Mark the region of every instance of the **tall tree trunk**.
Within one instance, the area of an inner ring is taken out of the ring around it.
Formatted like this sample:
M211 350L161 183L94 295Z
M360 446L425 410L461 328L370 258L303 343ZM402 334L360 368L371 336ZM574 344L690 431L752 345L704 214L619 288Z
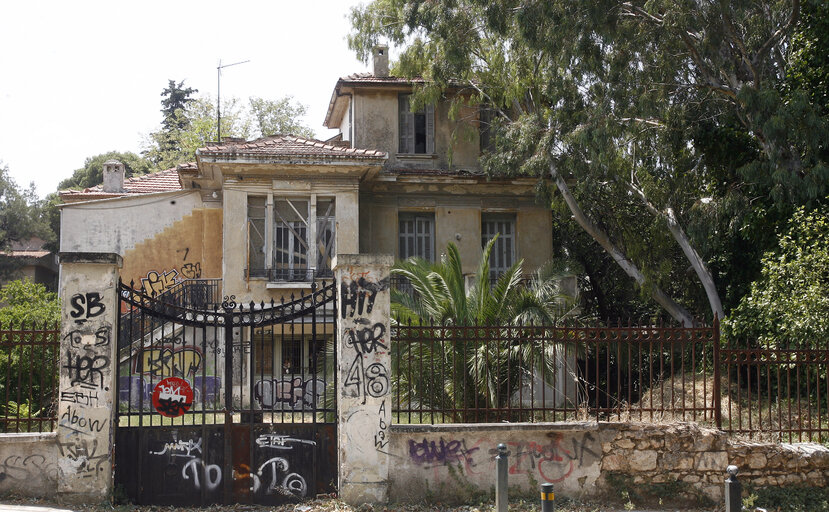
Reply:
M706 263L699 255L692 245L690 240L676 217L672 208L668 207L664 210L660 210L650 202L642 190L628 181L627 185L630 190L641 199L650 212L664 221L672 235L680 247L696 273L707 295L712 314L721 320L724 316L722 305L713 277Z
M551 175L558 189L568 206L576 221L616 262L620 267L642 287L647 287L650 291L651 297L659 304L676 320L687 326L694 325L693 317L688 311L672 299L654 283L649 283L644 275L632 261L610 240L609 236L591 221L582 210L575 199L565 181L559 174L553 163L550 168Z

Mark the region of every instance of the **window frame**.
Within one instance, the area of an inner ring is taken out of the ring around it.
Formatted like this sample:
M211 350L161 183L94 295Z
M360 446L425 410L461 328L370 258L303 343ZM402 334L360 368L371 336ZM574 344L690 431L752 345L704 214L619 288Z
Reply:
M398 213L398 259L406 259L413 256L418 256L430 262L434 262L436 257L435 242L435 216L434 212L411 211L402 211ZM417 249L420 245L417 241L422 238L428 238L429 254L425 255L419 254ZM403 246L404 238L412 241L411 246L414 247L414 254L408 254L404 255ZM412 222L413 233L402 230L403 222ZM418 228L419 223L428 223L428 232L420 232Z
M294 195L269 192L265 194L251 193L247 195L247 263L246 278L251 279L263 278L273 283L296 282L309 282L316 276L330 276L331 272L329 260L336 254L336 197L332 194L312 194ZM264 239L264 268L251 268L255 249L252 228L259 229L253 222L261 222L261 217L251 217L251 198L265 198ZM282 217L278 211L279 201L287 202L299 220ZM317 212L317 201L328 204L327 212ZM307 203L306 207L297 209L294 205L301 202ZM287 242L287 247L276 245ZM284 261L278 258L287 255Z
M494 282L517 261L517 214L510 212L481 212L481 233L482 249L498 233L498 240L493 247L490 257L490 281ZM501 231L501 223L507 223L510 227L508 234Z
M411 93L400 93L398 97L398 154L405 155L435 155L435 105L425 105L422 109L412 112L410 102ZM417 140L416 120L419 115L424 116L423 151L418 151Z

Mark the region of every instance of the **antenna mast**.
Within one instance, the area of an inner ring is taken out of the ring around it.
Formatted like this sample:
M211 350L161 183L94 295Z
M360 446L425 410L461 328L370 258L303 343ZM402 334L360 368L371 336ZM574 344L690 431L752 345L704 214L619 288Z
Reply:
M224 68L246 63L250 62L250 60L241 61L230 64L222 65L220 58L217 68L217 130L218 140L217 142L221 143L222 139L221 134L221 105L220 88L221 70Z

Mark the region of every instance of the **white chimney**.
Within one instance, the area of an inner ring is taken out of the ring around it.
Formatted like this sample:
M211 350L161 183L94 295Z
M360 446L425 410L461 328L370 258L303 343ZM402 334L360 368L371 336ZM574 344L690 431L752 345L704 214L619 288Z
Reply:
M124 192L124 188L125 168L124 164L117 160L111 159L103 163L103 183L102 188L104 192L115 193Z
M373 48L373 57L374 77L389 77L389 67L388 46L382 45L378 45Z

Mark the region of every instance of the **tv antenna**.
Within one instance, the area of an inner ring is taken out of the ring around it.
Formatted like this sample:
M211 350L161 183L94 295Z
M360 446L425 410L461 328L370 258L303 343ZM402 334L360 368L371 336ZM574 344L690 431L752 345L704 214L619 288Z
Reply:
M217 121L218 141L220 144L222 140L221 133L221 103L220 92L221 70L224 68L246 63L251 62L248 60L222 65L220 58L217 68Z

